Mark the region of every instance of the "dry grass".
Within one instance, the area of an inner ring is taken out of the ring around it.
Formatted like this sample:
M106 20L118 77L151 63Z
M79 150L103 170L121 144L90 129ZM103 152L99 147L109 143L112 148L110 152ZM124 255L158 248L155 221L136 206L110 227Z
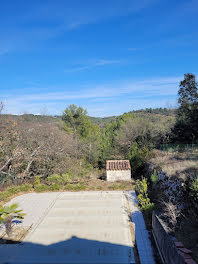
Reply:
M172 177L176 177L181 179L188 184L188 180L198 174L198 153L194 151L172 152L167 152L163 151L155 150L155 157L150 161L157 172L161 171L165 172L167 176ZM184 214L182 220L180 218L180 223L176 226L177 219L180 213L177 210L176 206L170 203L166 203L165 216L169 219L169 223L176 227L175 231L175 235L177 239L183 243L185 247L193 251L193 258L198 262L198 231L197 216L193 212L183 212ZM190 210L189 203L188 205L188 210Z
M190 176L195 174L195 173L198 169L198 153L190 151L186 152L174 152L170 153L164 151L154 150L155 156L151 161L154 167L159 168L169 176L172 177L172 176L176 176L184 180L185 180Z
M13 226L12 230L12 234L9 238L6 233L7 232L3 232L0 236L0 244L9 244L18 243L22 242L27 235L30 228L26 228L20 227L16 225L14 226Z

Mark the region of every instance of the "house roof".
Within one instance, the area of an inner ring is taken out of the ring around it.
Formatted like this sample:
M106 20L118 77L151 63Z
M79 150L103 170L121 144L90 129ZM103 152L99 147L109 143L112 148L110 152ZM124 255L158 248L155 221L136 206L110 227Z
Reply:
M131 168L129 160L107 160L106 163L106 170L130 170Z

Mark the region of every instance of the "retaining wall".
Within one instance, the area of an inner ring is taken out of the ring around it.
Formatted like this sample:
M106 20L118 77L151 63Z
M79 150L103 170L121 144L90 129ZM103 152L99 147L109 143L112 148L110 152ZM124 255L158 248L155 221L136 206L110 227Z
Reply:
M152 230L155 241L162 259L164 264L185 264L184 258L180 255L178 250L176 246L175 245L174 241L165 229L161 221L157 215L153 212L152 219Z

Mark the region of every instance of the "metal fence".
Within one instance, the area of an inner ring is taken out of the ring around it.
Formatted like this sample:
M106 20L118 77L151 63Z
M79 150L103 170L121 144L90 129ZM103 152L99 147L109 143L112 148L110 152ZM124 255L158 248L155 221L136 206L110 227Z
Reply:
M174 241L171 237L167 232L164 227L158 216L153 211L152 218L152 231L155 242L160 256L163 264L185 264L185 262L182 256L180 255L178 250L175 245Z
M198 144L161 144L159 147L160 150L163 151L169 152L184 151L198 151Z

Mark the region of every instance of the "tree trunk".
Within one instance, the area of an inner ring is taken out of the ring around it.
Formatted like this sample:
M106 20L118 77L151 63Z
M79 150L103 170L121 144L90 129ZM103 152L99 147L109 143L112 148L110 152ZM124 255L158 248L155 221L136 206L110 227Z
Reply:
M12 217L10 216L8 216L6 222L6 232L9 238L12 234Z

